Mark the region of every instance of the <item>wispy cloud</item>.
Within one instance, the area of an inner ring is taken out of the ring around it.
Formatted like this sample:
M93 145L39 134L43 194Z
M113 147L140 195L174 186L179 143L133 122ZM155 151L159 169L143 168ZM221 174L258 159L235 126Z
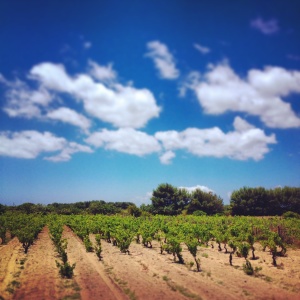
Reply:
M288 54L287 57L288 59L296 61L300 61L300 55Z
M211 52L210 48L203 46L199 44L195 43L194 45L195 49L197 49L200 53L205 54L207 54Z
M146 55L147 56L153 59L155 66L158 70L161 78L166 79L174 79L178 78L180 73L178 69L176 68L175 61L173 55L169 52L168 47L164 44L158 41L152 41L146 44L149 51Z
M91 60L88 61L89 69L89 74L91 74L91 76L97 80L106 82L107 81L112 81L116 79L117 77L117 73L113 68L113 64L111 63L106 66L102 66Z
M47 113L46 117L54 120L58 120L81 128L85 131L87 131L91 125L91 121L81 114L69 108L65 107L60 107L60 108L50 111Z
M92 47L92 43L88 41L87 41L83 43L83 47L86 49L88 49Z
M256 18L250 22L250 26L255 29L259 30L260 32L264 34L269 35L273 34L279 31L280 27L279 29L278 21L275 19L268 20L264 20L261 18Z

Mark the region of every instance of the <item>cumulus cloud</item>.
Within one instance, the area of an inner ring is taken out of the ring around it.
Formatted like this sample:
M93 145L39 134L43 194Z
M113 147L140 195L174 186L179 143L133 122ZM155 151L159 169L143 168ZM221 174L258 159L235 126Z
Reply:
M199 185L195 185L197 186L187 187L179 187L179 189L184 189L188 191L188 192L192 192L198 189L199 189L204 192L209 193L216 193L213 190L205 186Z
M121 128L115 131L104 129L102 131L91 134L89 138L86 139L86 142L97 147L104 147L105 149L112 150L129 154L137 155L138 156L142 156L160 151L161 147L158 141L152 136L146 134L146 133L130 128Z
M47 113L47 117L51 119L57 120L77 126L81 128L86 132L91 125L91 121L84 116L69 108L65 107L61 107L59 108L51 111Z
M113 70L113 66L111 63L106 66L102 66L91 60L90 59L88 63L89 67L89 72L93 78L94 78L100 81L108 81L115 80L117 76L117 75L116 71Z
M36 90L32 90L26 83L18 79L14 81L10 81L5 79L1 73L0 82L3 83L6 88L5 96L6 100L3 110L11 117L22 117L30 119L36 117L40 117L42 109L48 106L53 99L52 95L44 88L40 87Z
M217 65L210 65L208 70L202 77L194 78L192 83L187 82L183 84L183 88L190 88L194 91L201 105L206 113L218 115L229 111L242 112L257 116L269 127L276 128L285 128L300 127L300 119L295 113L289 103L283 101L282 97L288 96L292 93L300 93L300 71L291 71L278 67L267 67L263 70L252 69L248 72L248 76L244 79L237 75L227 63L222 63Z
M173 56L169 51L168 47L164 44L158 41L152 41L146 44L149 51L146 55L147 56L153 59L155 66L158 70L161 78L166 79L174 79L178 78L180 73L178 69L176 68L175 61Z
M175 131L171 131L157 132L154 137L161 142L165 150L169 151L173 151L177 149L183 149L194 155L201 157L215 157L220 158L227 157L232 159L243 160L253 159L257 161L262 159L270 150L267 145L276 143L276 139L274 134L267 136L261 129L255 128L237 116L234 122L234 131L224 133L220 128L216 127L207 129L189 128L181 132Z
M53 152L62 151L61 153L55 156L46 159L54 161L65 161L71 159L71 154L78 152L92 152L91 148L87 146L78 144L73 142L68 142L65 138L61 137L57 137L49 132L40 132L32 130L27 131L13 132L8 131L0 132L0 155L18 158L29 159L33 159L37 157L44 152Z
M174 152L169 150L170 151L167 151L164 153L159 157L160 161L163 164L167 164L165 165L171 164L172 160L176 155Z
M120 84L116 84L112 87L108 87L104 84L96 81L87 74L80 74L74 77L68 75L63 65L48 63L43 63L33 67L30 72L31 77L39 81L43 87L58 92L66 93L83 102L85 110L91 115L100 119L105 122L110 123L117 127L126 127L139 128L145 126L148 121L153 118L158 116L161 108L156 105L156 101L152 93L147 89L139 89L129 86L124 86Z
M256 18L250 22L250 26L253 28L258 30L264 34L268 35L273 34L279 31L279 27L278 22L276 19L266 20L261 19L263 18Z
M203 46L199 44L195 43L194 45L195 49L197 49L200 53L205 54L209 54L207 53L211 52L210 48Z
M54 136L52 133L48 132L41 133L36 131L30 130L32 131L10 132L0 132L0 155L14 157L19 158L32 159L37 157L40 153L45 152L51 152L63 149L66 146L67 142L64 138Z

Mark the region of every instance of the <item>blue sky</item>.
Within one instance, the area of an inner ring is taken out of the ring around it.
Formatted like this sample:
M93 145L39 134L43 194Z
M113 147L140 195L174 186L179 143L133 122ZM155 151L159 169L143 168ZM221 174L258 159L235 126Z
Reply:
M273 188L279 186L300 186L300 103L300 37L299 4L295 1L128 1L12 1L0 1L0 202L6 204L68 202L95 200L116 201L130 201L137 204L150 203L151 192L161 183L166 182L178 187L196 188L215 191L228 205L231 192L244 186Z

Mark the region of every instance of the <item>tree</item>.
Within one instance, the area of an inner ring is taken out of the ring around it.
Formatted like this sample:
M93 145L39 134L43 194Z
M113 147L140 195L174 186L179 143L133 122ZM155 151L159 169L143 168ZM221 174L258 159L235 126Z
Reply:
M215 194L205 192L200 189L197 189L191 193L191 200L187 208L189 214L199 210L204 212L208 215L212 215L218 213L222 213L224 209L223 202L223 200Z
M300 213L300 188L290 187L278 188L267 190L262 187L254 188L244 187L238 190L237 190L232 193L230 202L232 214L235 215L247 215L258 216L271 215L269 216L277 215L281 215L286 212L291 211L298 213Z
M4 213L5 213L6 209L6 206L1 204L0 202L0 215Z
M156 188L158 189L153 190L152 198L151 199L154 210L154 212L158 214L171 215L176 215L182 212L180 210L180 205L178 195L178 190L177 188L172 186L171 184L165 183L166 184L161 184Z
M128 214L135 217L140 217L142 212L136 205L129 205L127 208Z

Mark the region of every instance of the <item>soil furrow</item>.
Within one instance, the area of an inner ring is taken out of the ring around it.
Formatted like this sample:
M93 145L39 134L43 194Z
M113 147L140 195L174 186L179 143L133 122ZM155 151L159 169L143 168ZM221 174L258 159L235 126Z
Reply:
M60 277L58 269L55 262L58 258L51 240L49 236L49 232L47 227L45 227L38 236L37 240L34 243L29 249L27 254L23 272L21 273L20 280L21 283L20 288L16 289L12 299L32 300L36 299L38 300L45 299L43 300L61 299L65 297L71 297L74 299L79 298L78 289L74 280L70 279L64 279Z
M0 296L4 298L4 299L8 299L12 297L11 292L13 291L12 287L10 288L10 283L15 280L15 274L18 274L18 263L19 255L22 251L21 245L16 237L10 241L6 244L0 246ZM9 290L10 289L10 293Z
M76 281L80 287L80 291L81 299L85 300L102 299L109 300L116 299L121 300L129 298L120 290L120 288L109 279L105 273L103 264L97 260L98 259L94 253L87 253L83 244L77 236L73 232L70 228L66 227L62 236L67 239L68 243L67 251L69 260L71 264L76 263L76 266L74 270L74 277Z

